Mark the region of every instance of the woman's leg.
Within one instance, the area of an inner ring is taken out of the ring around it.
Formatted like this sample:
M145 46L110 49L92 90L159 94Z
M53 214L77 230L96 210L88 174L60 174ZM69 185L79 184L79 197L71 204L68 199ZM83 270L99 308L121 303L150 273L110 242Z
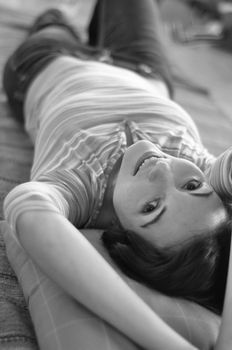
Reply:
M72 53L82 46L75 31L67 22L60 11L54 10L49 10L37 19L31 29L30 34L23 43L19 46L6 63L3 78L3 86L8 97L9 103L17 119L23 122L23 103L26 92L30 84L38 73L48 64L59 55Z
M163 79L167 84L169 88L170 94L172 94L171 74L169 64L161 41L160 30L160 23L158 7L155 0L99 0L94 11L89 27L89 44L100 48L104 48L109 50L117 65L117 60L123 60L126 62L131 62L141 74L148 75Z

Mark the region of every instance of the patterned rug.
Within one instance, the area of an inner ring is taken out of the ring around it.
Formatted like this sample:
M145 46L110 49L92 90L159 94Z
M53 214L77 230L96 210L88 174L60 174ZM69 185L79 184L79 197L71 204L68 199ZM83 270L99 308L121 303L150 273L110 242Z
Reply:
M21 289L17 281L16 277L9 264L5 252L5 247L0 230L0 341L0 349L29 349L33 350L37 349L37 344L29 314L23 296ZM28 180L33 153L33 149L31 144L21 125L20 125L13 119L1 86L0 87L0 219L3 220L2 203L7 193L15 186L23 182ZM206 145L213 153L218 154L231 144L231 121L217 108L208 91L204 91L177 77L176 84L177 89L176 98L191 114L200 128L202 137ZM35 15L33 11L16 10L0 7L0 74L2 74L3 65L9 55L23 38L25 34L25 30Z
M24 298L16 277L8 262L5 251L5 247L2 236L0 227L0 349L15 349L19 350L24 349L29 349L33 350L37 349L37 344L31 321ZM15 186L23 182L28 181L33 154L33 149L28 137L19 123L13 119L2 88L2 83L0 86L0 220L3 220L2 203L7 193ZM36 9L32 6L25 9L11 8L4 6L0 6L0 72L1 78L5 61L10 54L24 38L26 31L36 14L47 8L50 0L46 2L38 0L39 5ZM82 10L81 21L77 24L80 31L84 24L86 6L79 6L79 10ZM81 0L77 2L81 5ZM60 5L62 1L57 1Z
M37 349L36 342L30 318L21 289L6 257L4 242L0 234L0 330L0 349ZM11 116L11 111L9 110L1 85L0 96L0 219L3 220L2 203L5 196L13 187L28 179L32 157L32 147L22 128ZM1 73L6 58L17 44L24 36L23 25L32 19L30 17L17 14L17 22L15 22L16 14L12 11L6 11L0 8L0 30L1 34L0 39L0 69Z

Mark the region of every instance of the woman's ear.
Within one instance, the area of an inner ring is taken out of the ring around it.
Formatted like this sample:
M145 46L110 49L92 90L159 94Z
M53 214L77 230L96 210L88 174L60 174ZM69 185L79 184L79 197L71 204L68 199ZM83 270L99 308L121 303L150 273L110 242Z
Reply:
M122 230L116 226L112 226L112 228L110 228L102 233L102 242L109 252L111 252L118 247L123 245L127 245L128 242L126 232L123 230Z
M117 213L114 213L113 218L110 225L109 229L115 231L125 231L125 230L122 225L116 214Z

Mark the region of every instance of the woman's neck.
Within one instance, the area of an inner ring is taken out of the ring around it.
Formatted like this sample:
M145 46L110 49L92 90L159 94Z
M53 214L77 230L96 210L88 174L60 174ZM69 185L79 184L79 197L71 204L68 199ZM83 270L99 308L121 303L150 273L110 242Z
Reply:
M120 157L115 164L109 176L107 186L104 197L102 206L96 222L96 228L102 229L106 229L107 227L111 226L116 217L116 215L113 203L113 197L114 189L117 178L118 173L121 165L122 157Z

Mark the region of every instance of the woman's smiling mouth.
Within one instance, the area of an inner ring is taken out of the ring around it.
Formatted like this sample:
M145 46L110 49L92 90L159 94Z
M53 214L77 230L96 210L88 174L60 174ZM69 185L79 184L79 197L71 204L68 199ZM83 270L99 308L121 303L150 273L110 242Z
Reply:
M149 152L144 153L138 160L136 163L135 168L133 175L134 177L138 172L146 163L151 161L152 160L157 160L162 157L160 156L159 156L153 152L149 151ZM154 164L155 165L156 161Z

